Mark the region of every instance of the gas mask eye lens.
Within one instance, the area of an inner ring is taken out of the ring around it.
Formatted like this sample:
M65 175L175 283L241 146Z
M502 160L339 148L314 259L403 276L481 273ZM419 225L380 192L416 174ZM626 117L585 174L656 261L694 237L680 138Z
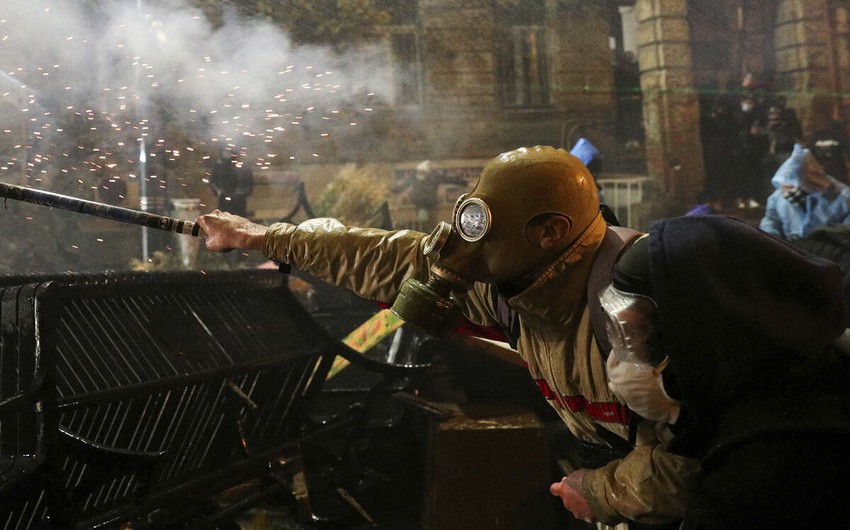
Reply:
M460 236L465 240L471 242L478 241L486 235L490 228L491 223L489 207L481 200L476 198L466 198L459 206L455 214L455 225Z

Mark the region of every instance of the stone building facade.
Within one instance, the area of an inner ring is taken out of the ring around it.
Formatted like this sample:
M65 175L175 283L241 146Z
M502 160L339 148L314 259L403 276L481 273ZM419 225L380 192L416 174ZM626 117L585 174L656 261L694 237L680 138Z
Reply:
M393 25L383 29L380 57L384 64L382 98L375 106L368 149L362 149L363 137L339 142L358 146L347 153L343 147L322 159L376 163L378 177L392 179L428 158L437 166L464 173L500 152L524 145L546 144L569 149L580 136L588 137L605 155L604 177L643 175L653 185L642 193L653 205L649 217L677 215L696 201L707 179L700 126L702 114L719 96L735 100L747 92L742 84L748 73L767 97L784 97L800 118L804 134L810 133L820 116L829 115L844 123L850 122L850 5L846 0L407 0L382 2L394 13ZM311 197L328 181L317 177L307 182ZM394 218L405 219L404 205L393 204ZM304 174L329 174L307 167ZM628 61L633 51L637 62Z

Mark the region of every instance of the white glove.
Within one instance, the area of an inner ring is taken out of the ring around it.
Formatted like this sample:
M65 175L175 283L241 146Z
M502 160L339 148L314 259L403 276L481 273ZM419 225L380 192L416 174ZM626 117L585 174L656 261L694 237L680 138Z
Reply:
M620 362L612 352L606 363L610 389L633 411L646 419L674 424L678 418L681 407L677 401L669 397L664 389L661 373L666 363L661 363L660 368L648 365L629 362Z

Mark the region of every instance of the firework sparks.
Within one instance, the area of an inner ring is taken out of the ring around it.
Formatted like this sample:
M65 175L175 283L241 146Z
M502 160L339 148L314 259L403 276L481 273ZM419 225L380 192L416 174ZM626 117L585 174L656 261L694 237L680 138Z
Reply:
M280 28L254 20L249 26L230 13L215 30L197 9L172 6L167 11L159 5L105 3L96 5L76 0L58 3L36 0L13 3L0 20L0 180L111 203L125 202L141 184L177 198L200 186L208 186L210 162L224 149L239 153L240 163L262 171L290 162L310 163L322 158L323 150L352 137L380 99L371 86L377 69L363 68L363 60L350 62L370 79L359 79L346 69L348 60L316 47L293 48ZM76 253L87 247L78 240L61 244ZM100 237L95 240L104 247L115 244L116 238ZM24 216L31 225L44 216Z

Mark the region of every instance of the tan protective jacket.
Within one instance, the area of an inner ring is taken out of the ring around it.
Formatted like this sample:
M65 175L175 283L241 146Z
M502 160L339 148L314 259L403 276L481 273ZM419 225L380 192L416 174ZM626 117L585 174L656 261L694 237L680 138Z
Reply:
M595 429L600 426L627 440L629 411L615 397L608 387L604 359L594 339L587 304L587 282L593 260L605 234L606 225L599 215L581 237L526 290L508 300L508 305L519 314L520 331L517 349L544 395L573 433L582 440L601 443ZM429 264L421 249L426 234L407 230L395 231L347 227L332 219L313 219L297 225L278 223L271 226L265 239L263 252L268 258L285 263L369 299L389 304L394 300L403 282L409 277L427 281ZM596 519L613 525L625 519L646 523L663 523L680 519L684 516L683 494L685 481L698 470L696 462L667 452L651 427L644 425L639 431L637 447L624 458L587 473L584 479L585 495ZM491 327L499 325L491 285L476 283L471 291L457 297L467 318L473 323Z

